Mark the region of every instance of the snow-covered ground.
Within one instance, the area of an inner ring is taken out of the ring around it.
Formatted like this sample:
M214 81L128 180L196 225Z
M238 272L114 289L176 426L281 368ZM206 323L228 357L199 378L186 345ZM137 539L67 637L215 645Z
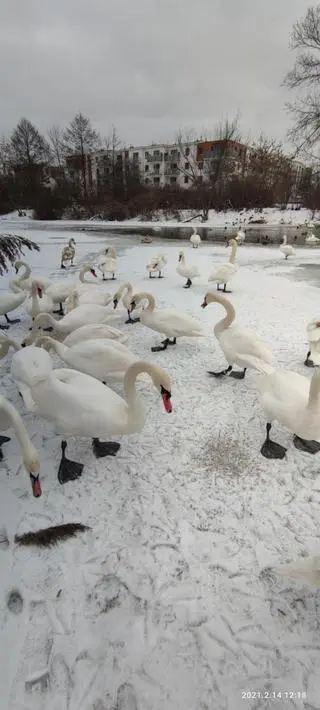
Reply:
M180 210L180 220L173 218L167 218L161 211L150 221L143 220L139 217L128 220L119 221L96 220L92 218L88 220L69 220L35 223L36 226L61 228L61 222L66 227L71 228L88 227L130 228L140 226L146 228L153 228L166 226L172 228L191 227L222 228L245 227L251 226L257 228L255 220L264 219L264 224L270 227L289 226L298 226L305 227L305 222L311 219L311 211L304 208L298 210L290 209L282 210L275 208L266 208L260 212L252 209L239 211L229 210L225 212L210 210L208 220L203 223L200 218L196 216L196 211L186 210ZM27 209L25 217L19 217L17 210L6 215L0 216L0 223L7 224L11 228L15 225L24 225L32 220L32 211Z
M207 245L194 252L186 241L186 259L197 264L202 275L189 290L183 289L184 280L175 273L180 242L160 245L167 258L166 278L149 280L144 269L152 254L159 252L159 244L143 245L111 235L108 240L118 247L118 281L100 285L110 291L128 279L139 289L152 291L160 306L173 306L194 316L206 327L206 339L183 339L163 353L151 353L150 348L162 338L140 324L124 325L125 311L117 323L129 336L128 344L142 358L159 362L171 376L173 412L167 416L152 385L140 391L149 416L141 435L120 436L121 448L116 458L94 459L88 439L69 439L68 456L85 464L81 480L62 486L56 481L61 441L50 424L25 411L10 375L10 354L0 362L2 391L20 411L41 459L42 498L34 500L15 438L3 446L0 481L1 523L10 535L10 547L0 549L1 571L1 710L228 710L274 708L320 709L319 592L260 572L265 566L281 564L319 551L319 458L295 450L289 433L275 425L272 437L289 448L284 461L268 461L259 454L265 435L265 424L252 371L243 381L210 379L206 371L226 364L213 335L213 326L222 315L221 306L200 307L208 286L206 278L213 263L227 260L224 246ZM286 263L278 249L244 246L238 250L239 269L232 283L232 299L240 323L258 331L273 349L281 365L311 377L303 364L306 353L306 323L318 315L320 258L318 250L298 248L296 259ZM67 238L64 233L29 231L24 233L41 244L41 253L25 254L35 272L57 280L74 277L75 270L59 270L60 248ZM62 522L82 522L93 529L48 550L16 547L12 536ZM107 239L77 232L76 265L95 260ZM24 603L15 615L8 607L7 598L11 590L18 590ZM21 341L30 323L20 308L21 323L12 328L12 334ZM29 687L27 680L48 667L49 682ZM1 290L5 290L14 270L0 280Z

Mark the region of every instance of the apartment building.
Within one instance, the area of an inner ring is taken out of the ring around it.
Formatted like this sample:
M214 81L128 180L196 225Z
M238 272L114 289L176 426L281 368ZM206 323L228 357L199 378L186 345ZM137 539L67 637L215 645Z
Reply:
M124 178L130 165L131 171L136 166L142 179L146 185L161 187L169 185L176 185L183 188L188 188L192 186L196 179L200 182L209 180L215 168L216 162L228 153L228 171L232 174L238 174L244 170L247 146L232 141L228 141L227 149L224 141L195 141L190 143L176 144L152 144L140 146L133 146L119 150L112 156L103 151L92 154L90 164L90 180L93 184L98 185L107 179L108 174L116 168L122 171Z

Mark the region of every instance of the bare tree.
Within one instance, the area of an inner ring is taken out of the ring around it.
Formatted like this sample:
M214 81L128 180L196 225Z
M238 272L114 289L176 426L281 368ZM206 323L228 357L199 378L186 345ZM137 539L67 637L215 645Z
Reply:
M238 122L238 117L232 120L227 119L213 129L211 138L203 140L195 140L192 131L184 133L180 131L177 137L177 141L182 159L178 170L184 175L188 177L188 181L197 192L197 203L201 209L203 222L208 219L209 210L217 199L221 202L221 196L224 189L225 182L233 172L235 165L233 147L236 141L240 144L241 139Z
M320 96L319 92L320 80L320 5L309 8L304 18L295 23L290 39L290 45L293 50L298 50L299 53L292 70L288 72L283 83L287 88L301 92L293 103L287 104L287 108L293 115L295 122L289 132L289 136L297 146L298 150L306 146L311 147L320 139Z
M124 166L122 162L122 157L120 153L121 145L121 141L117 133L116 127L112 126L111 132L109 134L104 140L105 156L105 166L103 182L104 184L104 189L111 194L114 199L118 197L119 188L120 186L123 192L124 176ZM121 160L117 157L120 156Z
M50 149L48 143L35 126L27 118L22 118L12 133L9 144L10 160L17 179L21 187L21 197L27 202L31 199L37 188L41 185L44 175L43 169L50 159Z
M281 143L271 138L261 135L259 139L255 142L249 150L246 169L246 175L256 181L256 185L260 184L262 193L266 188L273 197L273 202L288 203L292 190L295 184L295 174L292 156L285 155Z
M12 154L10 142L3 134L0 139L0 173L2 176L10 174L12 167Z
M48 136L51 148L53 159L56 164L60 170L63 170L64 162L64 149L63 132L60 126L54 124L48 131Z
M85 117L80 111L75 116L63 134L64 148L68 155L79 157L84 197L87 198L88 193L87 174L87 154L91 151L99 149L101 144L101 140L98 132L92 128L90 119Z
M29 166L30 167L39 164L43 164L47 162L50 155L49 145L34 125L27 118L22 118L12 133L10 143L14 159L17 165Z

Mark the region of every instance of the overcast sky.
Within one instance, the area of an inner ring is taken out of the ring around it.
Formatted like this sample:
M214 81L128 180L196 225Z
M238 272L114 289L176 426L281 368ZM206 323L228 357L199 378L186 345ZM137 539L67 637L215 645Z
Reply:
M212 132L212 127L227 115L232 116L239 112L243 134L254 136L262 131L283 140L290 121L283 107L289 93L280 87L283 76L293 63L294 55L288 45L292 24L303 17L312 0L163 0L0 0L0 133L9 133L21 116L26 116L43 131L55 123L65 125L79 109L91 118L93 125L105 135L114 123L123 142L136 145L156 141L173 141L179 128L194 128L198 135Z

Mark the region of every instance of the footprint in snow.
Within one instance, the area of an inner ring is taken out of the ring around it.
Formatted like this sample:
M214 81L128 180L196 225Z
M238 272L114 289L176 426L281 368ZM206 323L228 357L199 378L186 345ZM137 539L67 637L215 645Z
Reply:
M125 683L120 685L117 692L117 697L115 706L113 710L138 710L138 706L137 699L134 687L129 683Z
M12 589L7 595L6 601L6 605L9 611L14 614L17 615L21 613L23 608L23 599L18 589Z
M91 605L100 613L106 613L115 607L120 605L121 601L119 597L122 585L119 579L116 575L111 574L109 575L105 575L100 579L87 596L87 600L90 606Z

